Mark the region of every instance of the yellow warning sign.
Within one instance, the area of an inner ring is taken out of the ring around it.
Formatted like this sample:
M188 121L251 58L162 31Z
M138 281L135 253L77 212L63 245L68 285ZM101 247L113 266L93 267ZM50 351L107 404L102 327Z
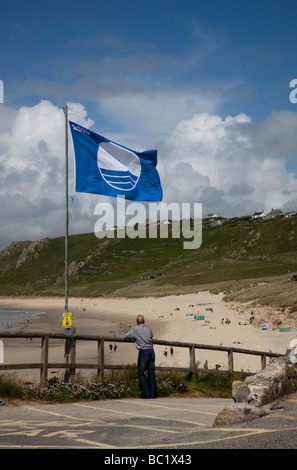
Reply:
M67 312L63 313L63 327L66 328L71 328L72 324L72 314L70 312Z

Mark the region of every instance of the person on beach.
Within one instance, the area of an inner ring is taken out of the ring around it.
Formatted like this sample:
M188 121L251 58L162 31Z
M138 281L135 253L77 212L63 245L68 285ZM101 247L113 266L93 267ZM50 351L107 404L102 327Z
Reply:
M125 339L134 339L136 347L138 351L138 358L137 371L142 399L143 398L156 398L155 370L155 353L153 347L153 340L152 342L153 335L152 330L144 324L145 320L143 315L138 315L136 319L137 326L133 328L125 334ZM145 373L146 369L148 374L148 380L146 380Z

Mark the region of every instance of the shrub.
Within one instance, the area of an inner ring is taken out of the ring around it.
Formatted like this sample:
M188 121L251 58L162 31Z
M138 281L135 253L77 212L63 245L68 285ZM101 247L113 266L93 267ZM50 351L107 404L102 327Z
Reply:
M104 383L91 382L89 383L79 383L71 384L67 382L61 382L55 377L48 381L48 385L44 388L36 386L30 386L27 391L26 395L28 399L43 399L49 401L66 402L84 399L94 400L105 399L118 399L139 396L139 391L138 380L133 377L128 377L128 380L118 377L114 380L110 380ZM167 396L176 393L184 393L188 390L183 382L177 377L165 375L157 375L156 380L157 392L158 396Z
M78 382L74 384L62 381L57 377L53 377L48 381L48 385L44 387L23 384L14 378L7 378L0 376L0 397L6 397L31 400L42 400L56 402L68 402L82 400L93 400L116 399L138 397L140 396L139 385L135 371L116 372L108 373L106 383L98 383L95 381L86 382L82 379ZM199 374L194 382L188 374L176 373L171 373L167 374L156 374L157 397L164 397L176 394L188 394L196 396L215 397L231 397L231 392L232 380L226 377L222 377L211 374Z
M0 378L0 397L8 397L16 399L20 399L23 398L24 392L24 385L13 376L11 375L1 375Z

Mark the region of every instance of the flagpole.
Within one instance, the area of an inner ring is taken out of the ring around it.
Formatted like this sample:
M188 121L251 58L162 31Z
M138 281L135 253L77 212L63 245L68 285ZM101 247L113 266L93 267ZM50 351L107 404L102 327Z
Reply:
M66 221L65 230L65 312L68 312L68 238L69 222L68 199L68 107L66 104L63 109L65 116L65 200L66 212L65 216Z
M70 323L68 327L65 318L65 326L64 324L65 331L70 337L66 339L65 346L65 358L66 364L71 363L75 363L75 341L71 332L71 328L75 334L75 328L72 328L71 312L68 315L68 242L69 220L68 199L69 201L68 192L68 107L66 104L63 109L65 116L65 200L66 212L65 216L66 221L65 226L65 311L68 323L69 321ZM69 369L65 368L64 381L74 383L75 377L75 369Z

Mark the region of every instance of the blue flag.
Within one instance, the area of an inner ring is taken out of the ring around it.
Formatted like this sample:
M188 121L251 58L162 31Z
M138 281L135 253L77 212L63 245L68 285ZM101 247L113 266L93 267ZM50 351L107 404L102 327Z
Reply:
M146 151L139 153L111 141L79 125L69 121L74 146L76 173L76 184L75 191L80 192L98 194L113 197L124 195L126 199L142 201L161 201L163 194L159 175L156 168L157 162L157 150Z

